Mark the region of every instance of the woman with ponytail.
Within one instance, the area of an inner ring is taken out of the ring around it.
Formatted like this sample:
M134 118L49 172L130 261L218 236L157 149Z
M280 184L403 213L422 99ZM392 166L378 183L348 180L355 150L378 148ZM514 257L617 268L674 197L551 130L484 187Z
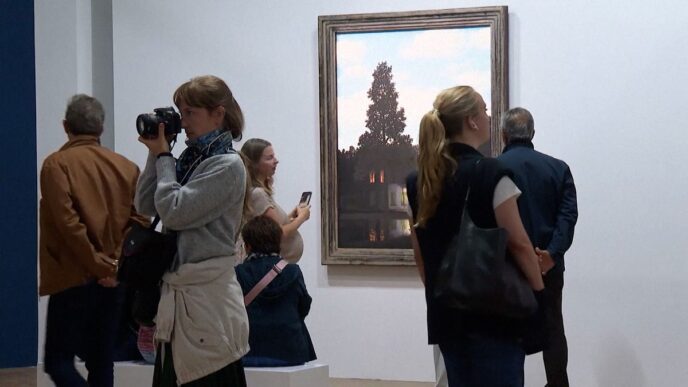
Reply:
M448 308L437 302L432 295L440 262L453 236L458 232L466 195L470 185L470 195L465 207L476 225L486 228L503 227L508 231L508 251L536 293L541 293L544 287L535 251L522 225L516 201L520 192L511 179L511 172L503 167L497 160L483 157L476 149L490 139L490 120L483 97L469 86L458 86L442 91L436 98L432 109L421 119L419 139L418 171L410 174L406 181L413 222L412 237L415 258L425 287L429 343L439 345L446 366L449 386L522 387L524 382L523 369L526 351L523 346L525 321Z

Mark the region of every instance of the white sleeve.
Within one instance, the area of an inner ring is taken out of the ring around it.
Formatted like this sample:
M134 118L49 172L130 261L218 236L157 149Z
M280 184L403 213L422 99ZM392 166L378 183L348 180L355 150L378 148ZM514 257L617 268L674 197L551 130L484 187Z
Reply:
M493 209L497 207L507 200L515 196L517 198L522 193L509 176L503 176L499 181L496 186L493 195Z

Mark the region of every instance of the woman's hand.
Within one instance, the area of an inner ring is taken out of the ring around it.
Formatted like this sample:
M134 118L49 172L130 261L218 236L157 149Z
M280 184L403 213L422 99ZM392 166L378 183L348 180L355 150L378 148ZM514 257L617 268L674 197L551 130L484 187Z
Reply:
M310 217L310 208L311 206L306 204L302 204L298 206L294 209L295 216L296 214L295 218L300 219L303 221L308 220Z
M149 150L153 154L157 156L162 153L170 152L170 148L169 141L165 135L165 125L161 122L158 127L158 136L154 138L150 138L139 136L138 141L144 144Z

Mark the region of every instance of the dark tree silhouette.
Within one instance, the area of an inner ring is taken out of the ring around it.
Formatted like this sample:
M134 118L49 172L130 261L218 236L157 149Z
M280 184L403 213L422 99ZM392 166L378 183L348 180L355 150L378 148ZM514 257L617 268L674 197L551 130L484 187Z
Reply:
M398 96L392 74L392 67L383 61L379 63L373 73L373 81L371 86L367 93L368 97L372 102L368 107L367 113L366 126L369 130L359 137L359 146L374 145L411 144L411 137L403 134L406 124L405 112L403 107L399 108L398 103Z
M356 179L366 179L372 171L384 170L385 178L390 182L402 183L405 177L415 166L415 153L410 136L405 134L406 120L404 108L399 106L398 99L399 95L393 81L392 67L384 61L379 63L373 72L373 81L367 94L371 102L367 111L366 127L369 129L361 135L358 142L359 149L357 153L354 174Z

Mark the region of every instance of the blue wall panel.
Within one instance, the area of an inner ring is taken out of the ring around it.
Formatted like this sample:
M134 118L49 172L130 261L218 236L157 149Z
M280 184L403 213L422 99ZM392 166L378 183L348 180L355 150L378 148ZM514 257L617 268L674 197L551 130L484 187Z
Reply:
M38 303L36 270L37 232L36 99L35 80L34 5L33 0L0 0L0 96L0 132L2 144L0 151L0 368L32 366L37 364L37 307Z

